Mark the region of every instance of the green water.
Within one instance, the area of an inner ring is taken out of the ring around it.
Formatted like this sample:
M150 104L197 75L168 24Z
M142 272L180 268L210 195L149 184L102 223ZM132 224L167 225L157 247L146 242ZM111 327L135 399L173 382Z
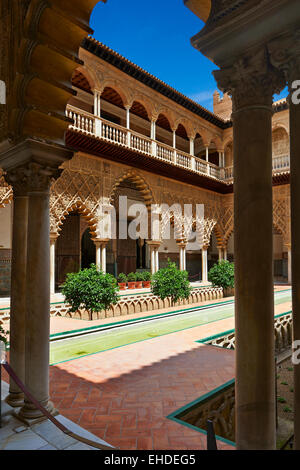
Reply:
M159 319L132 325L129 324L123 327L100 332L92 333L81 337L54 342L50 343L50 363L52 364L111 349L160 336L191 328L224 319L229 318L234 316L234 304L230 303L206 309L193 311L188 313L166 318L160 317ZM291 301L291 292L275 293L275 305Z

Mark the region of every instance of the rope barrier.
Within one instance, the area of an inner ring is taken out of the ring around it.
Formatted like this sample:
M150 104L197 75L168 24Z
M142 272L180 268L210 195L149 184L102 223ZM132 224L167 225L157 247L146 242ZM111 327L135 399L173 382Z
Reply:
M110 450L115 449L114 447L98 443L89 439L83 437L71 431L67 428L61 423L44 408L32 395L27 389L21 380L17 376L9 364L6 362L2 364L2 365L9 375L24 394L33 405L42 412L43 415L48 419L59 429L65 434L73 438L78 441L95 448L102 450Z

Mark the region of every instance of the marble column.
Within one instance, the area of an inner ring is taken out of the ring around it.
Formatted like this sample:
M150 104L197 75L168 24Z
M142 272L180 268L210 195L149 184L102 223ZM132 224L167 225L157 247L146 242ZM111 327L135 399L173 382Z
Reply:
M202 280L203 282L207 282L208 280L208 264L207 251L207 247L203 247L202 250Z
M226 246L223 250L223 259L227 261L228 257L227 248Z
M50 294L55 294L55 248L57 237L57 235L55 234L50 234Z
M150 257L151 269L151 273L154 274L159 270L159 247L161 243L160 241L154 240L150 240L146 242L150 249Z
M21 185L22 178L20 172L13 175L8 174L6 178L9 183L13 185L13 209L12 242L11 281L11 299L10 322L10 363L19 378L24 382L25 380L25 341L26 319L26 270L27 248L28 205L28 196L26 191ZM24 398L23 394L14 381L10 380L9 394L7 401L11 406L18 407L24 405Z
M223 260L224 259L223 256L223 249L222 247L218 247L218 254L219 262Z
M288 284L292 284L292 261L291 246L289 246L288 249Z
M102 271L105 275L107 271L106 260L106 243L104 243L102 244L101 259L101 265Z
M53 407L49 400L49 345L50 323L50 260L49 199L51 178L58 173L54 170L36 163L32 163L27 166L28 204L28 229L27 252L26 299L26 326L25 349L25 384L34 397L51 412ZM41 412L30 402L26 400L20 411L20 417L27 420L43 418Z
M290 167L291 221L291 251L289 251L289 259L291 256L291 270L292 294L293 322L293 341L300 341L300 247L299 243L300 237L300 192L299 188L300 174L300 135L299 131L300 121L300 105L293 95L294 90L293 82L300 79L300 38L298 37L296 53L290 64L289 76L290 100L290 105L289 109L290 117ZM300 364L294 364L294 432L295 436L294 443L294 450L300 450Z
M182 241L177 241L177 244L179 248L179 268L181 271L185 271L186 269L186 243Z
M96 249L96 264L98 271L102 271L105 275L106 271L106 247L109 240L107 239L93 239Z
M235 228L234 232L235 254L235 314L236 336L236 442L238 450L271 450L276 448L276 424L275 419L276 399L275 395L274 302L273 277L272 173L272 110L273 94L284 88L284 80L281 73L275 71L270 65L262 48L226 69L215 72L220 89L233 95L233 115L234 169L235 180L234 195L234 214Z

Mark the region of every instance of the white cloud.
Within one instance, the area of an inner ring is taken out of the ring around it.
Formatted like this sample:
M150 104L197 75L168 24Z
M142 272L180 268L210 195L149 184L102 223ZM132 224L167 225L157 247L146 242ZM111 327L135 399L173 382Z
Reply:
M189 97L193 100L200 104L210 101L213 99L213 95L214 91L208 90L206 91L204 91L190 95Z

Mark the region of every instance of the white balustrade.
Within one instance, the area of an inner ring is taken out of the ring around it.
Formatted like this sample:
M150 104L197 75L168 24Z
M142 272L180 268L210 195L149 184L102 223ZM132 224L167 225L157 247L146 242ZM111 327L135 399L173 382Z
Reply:
M169 162L174 162L174 150L170 147L157 143L157 157L158 157Z
M148 139L144 137L142 137L134 133L131 133L130 146L133 149L135 149L145 153L150 154L151 152L151 139Z
M192 169L200 174L209 175L214 178L227 181L233 180L233 166L222 168L183 152L178 151L170 146L159 142L150 138L106 120L102 119L84 111L69 105L66 111L66 116L74 121L70 128L75 129L111 142L119 144L144 153L150 156L155 156L166 162L179 165L184 168ZM272 163L274 173L283 170L290 170L290 157L288 155L274 157Z
M191 156L187 154L185 154L181 152L177 152L176 160L177 164L185 168L191 168Z
M284 170L282 169L289 170L290 166L290 159L289 155L286 155L282 156L274 157L272 161L272 167L274 171L279 170Z

